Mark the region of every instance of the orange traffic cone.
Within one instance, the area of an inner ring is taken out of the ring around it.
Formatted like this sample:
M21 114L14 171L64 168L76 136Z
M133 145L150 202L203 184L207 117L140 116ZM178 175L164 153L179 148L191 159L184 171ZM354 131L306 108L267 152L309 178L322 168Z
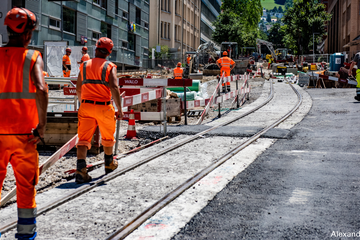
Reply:
M134 111L132 108L131 111L129 115L128 128L127 133L125 138L128 139L133 139L135 138L136 140L136 135L137 135L135 127L135 122Z

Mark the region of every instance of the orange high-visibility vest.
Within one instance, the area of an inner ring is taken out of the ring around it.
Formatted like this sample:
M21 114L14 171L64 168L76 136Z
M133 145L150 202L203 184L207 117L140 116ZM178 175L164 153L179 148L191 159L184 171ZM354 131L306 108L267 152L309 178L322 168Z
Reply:
M183 69L179 67L177 67L173 70L174 72L174 78L177 79L182 79L183 77Z
M187 64L190 64L191 57L187 57Z
M80 69L82 81L81 94L81 98L86 100L101 101L111 101L111 92L109 86L109 76L111 72L112 68L117 67L116 65L105 59L101 58L95 58L85 62L81 64Z
M71 61L69 56L65 55L64 54L62 61L64 62L65 60L65 65L71 65Z
M83 55L81 59L81 62L84 62L90 60L90 58L89 53L88 55L87 53Z
M31 130L36 127L39 122L35 97L36 93L36 88L34 84L31 80L30 74L37 59L40 53L34 50L29 50L25 48L13 47L0 47L0 57L2 60L0 63L0 115L2 116L0 119L0 134L18 135L23 134L31 134Z

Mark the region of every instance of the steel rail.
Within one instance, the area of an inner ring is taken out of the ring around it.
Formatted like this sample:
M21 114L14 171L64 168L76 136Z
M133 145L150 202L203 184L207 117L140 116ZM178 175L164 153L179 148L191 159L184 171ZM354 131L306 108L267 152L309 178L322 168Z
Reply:
M274 95L273 86L272 82L270 82L270 93L267 99L262 103L258 106L244 113L239 116L229 120L229 121L222 123L213 127L188 138L165 149L147 158L129 166L109 174L94 182L91 182L90 185L84 185L64 196L62 196L50 202L42 207L38 207L37 212L37 216L38 216L67 202L105 183L106 182L111 180L148 162L158 157L190 142L198 138L201 138L205 134L222 126L224 126L236 121L256 111L265 105L272 100ZM0 233L4 233L16 227L17 221L16 219L12 219L4 223L0 228Z
M117 231L108 238L108 240L117 239L123 239L136 229L148 219L154 215L188 189L201 179L232 157L258 139L259 137L285 120L290 116L298 109L302 102L302 97L300 93L290 84L289 85L297 95L298 101L294 108L285 115L272 124L266 127L254 135L246 141L216 160L210 165L202 170L179 186L174 190L166 195L158 201L148 208L119 230Z

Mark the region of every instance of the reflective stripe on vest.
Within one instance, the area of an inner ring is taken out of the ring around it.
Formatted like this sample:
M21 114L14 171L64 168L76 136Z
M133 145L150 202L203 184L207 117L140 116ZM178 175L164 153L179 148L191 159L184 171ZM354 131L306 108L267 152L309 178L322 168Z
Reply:
M174 77L177 78L182 78L183 72L183 70L182 69L177 67L177 68L174 69Z
M230 68L231 63L230 65L230 59L224 58L225 57L221 58L221 67L224 68ZM225 59L225 63L224 61Z
M23 68L23 72L22 87L23 88L22 92L6 92L0 93L0 99L35 99L36 93L30 93L29 88L29 79L28 77L30 73L31 61L33 55L35 51L33 50L28 50L27 54L26 55Z
M89 79L86 78L86 69L87 61L83 63L83 84L101 84L107 87L109 87L109 83L105 81L106 77L107 68L110 63L110 61L106 61L102 70L101 80L97 80Z

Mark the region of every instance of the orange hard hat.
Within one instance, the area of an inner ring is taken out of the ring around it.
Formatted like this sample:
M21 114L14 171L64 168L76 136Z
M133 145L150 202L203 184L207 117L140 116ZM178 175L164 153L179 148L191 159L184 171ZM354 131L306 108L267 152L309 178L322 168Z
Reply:
M223 56L227 56L228 55L227 51L224 51L223 54Z
M181 62L178 62L177 65L179 68L181 66Z
M84 46L82 49L82 51L88 51L88 48Z
M22 33L26 30L33 30L36 28L37 22L37 18L35 14L29 10L28 10L24 8L13 7L7 14L4 21L4 25L8 26L11 30L17 33Z
M71 49L70 48L66 48L66 52L70 52L71 54Z
M111 39L106 37L103 37L99 39L96 44L96 47L100 49L104 49L107 50L108 53L111 53L114 45L112 40Z

